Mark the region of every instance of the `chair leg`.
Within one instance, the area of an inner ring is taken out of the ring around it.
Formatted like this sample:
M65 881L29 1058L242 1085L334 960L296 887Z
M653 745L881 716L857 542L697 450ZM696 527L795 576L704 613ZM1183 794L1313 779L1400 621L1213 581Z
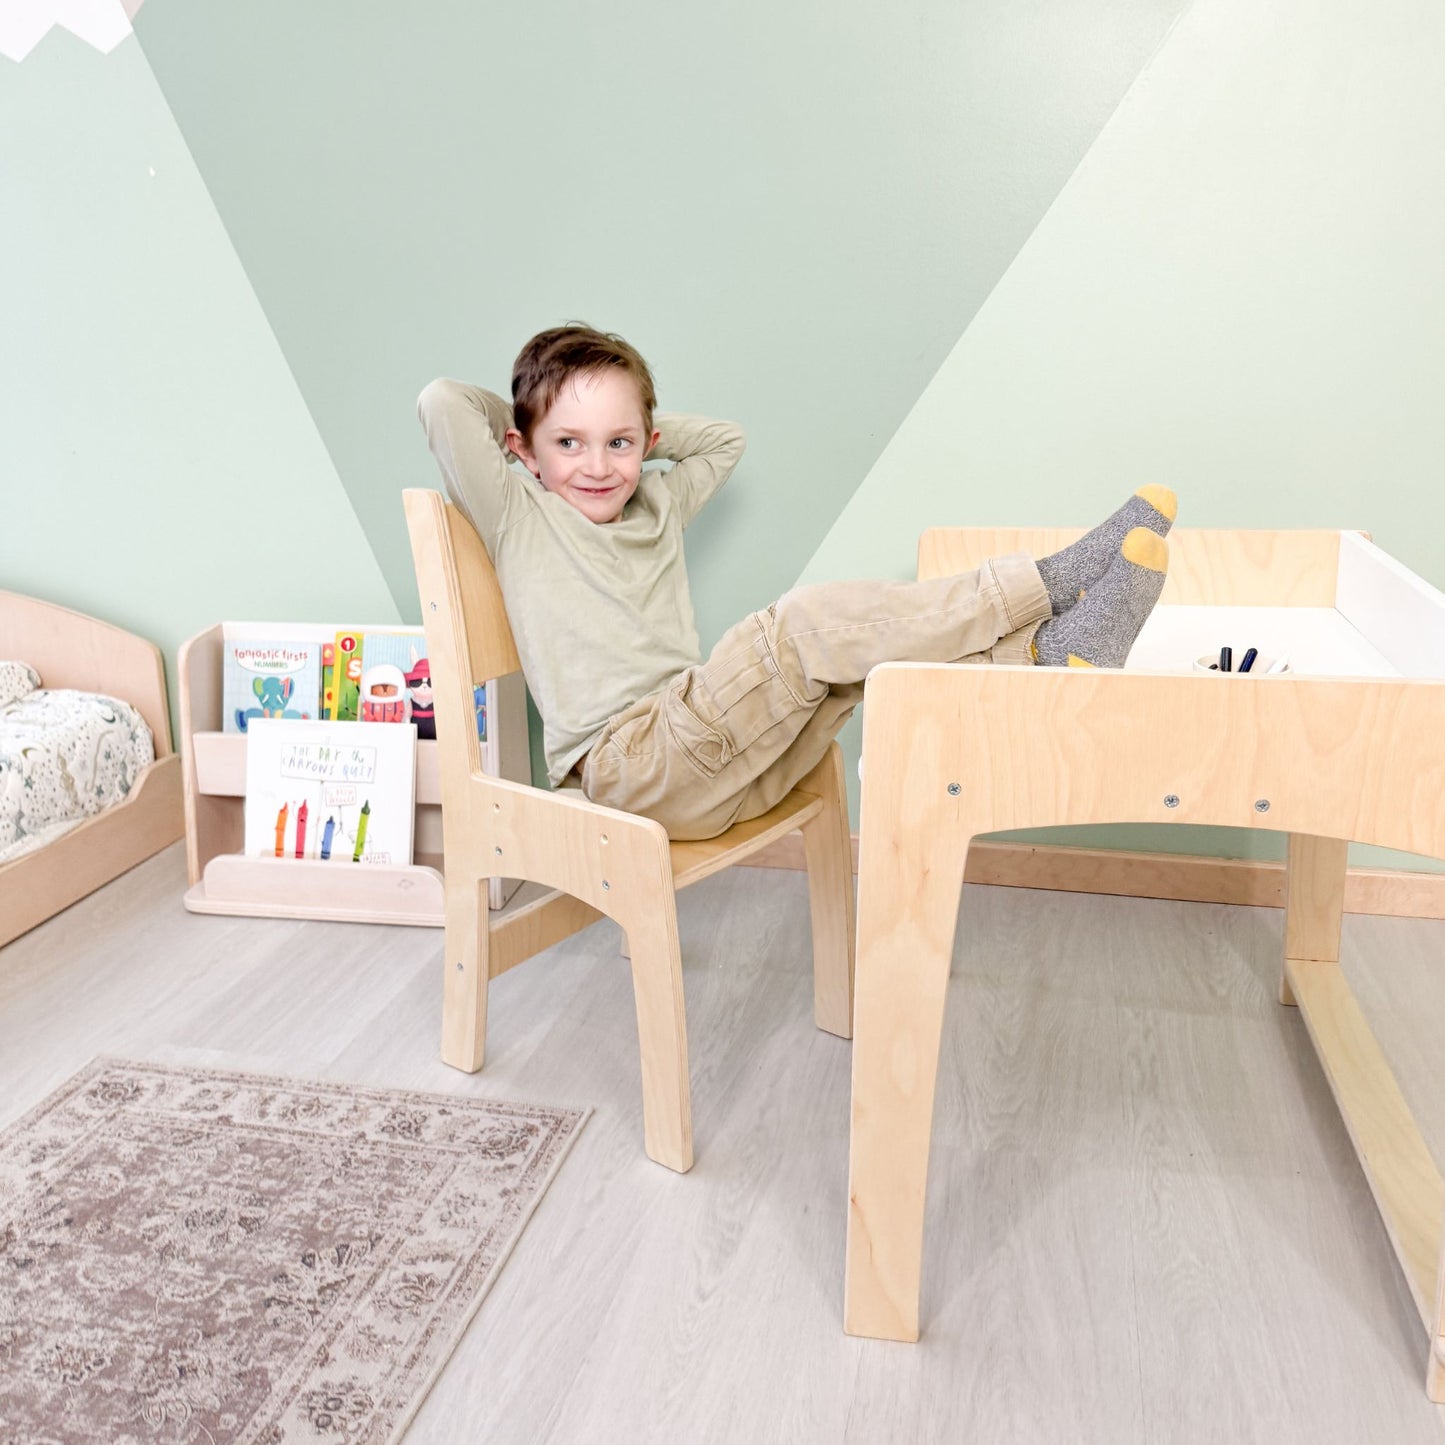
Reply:
M630 949L641 1058L645 1144L649 1158L683 1174L693 1166L693 1152L688 1059L681 963L674 894L669 894L624 923Z
M467 1072L477 1072L484 1062L489 978L489 943L488 880L456 875L464 872L460 867L448 871L445 897L444 986L443 995L442 1058L445 1063Z
M852 854L841 748L835 742L818 768L799 785L802 790L816 793L824 802L823 811L802 827L809 887L814 961L815 1022L818 1028L844 1038L852 1038L855 950L855 902Z

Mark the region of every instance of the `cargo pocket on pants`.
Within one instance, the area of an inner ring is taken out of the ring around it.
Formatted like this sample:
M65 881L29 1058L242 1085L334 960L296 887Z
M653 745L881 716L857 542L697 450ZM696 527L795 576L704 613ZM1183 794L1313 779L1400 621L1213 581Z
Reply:
M724 640L742 643L692 669L675 683L665 699L665 714L676 745L705 776L712 778L737 755L746 751L800 705L782 677L757 618L749 618L741 637Z
M677 750L707 778L712 778L733 758L734 750L729 739L722 733L702 721L687 703L677 693L668 697L665 713L666 722Z

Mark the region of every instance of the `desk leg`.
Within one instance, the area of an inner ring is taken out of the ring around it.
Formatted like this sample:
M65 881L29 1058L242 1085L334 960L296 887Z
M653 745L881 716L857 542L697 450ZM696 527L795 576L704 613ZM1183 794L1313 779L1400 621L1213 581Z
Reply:
M951 829L916 826L916 820L880 819L876 830L865 799L867 821L860 867L844 1326L848 1334L911 1342L917 1340L925 1191L942 1020L967 848Z
M1285 959L1338 962L1349 844L1344 840L1293 833L1289 835L1286 875ZM1293 1006L1296 1001L1287 978L1287 970L1282 968L1279 989L1280 1003Z

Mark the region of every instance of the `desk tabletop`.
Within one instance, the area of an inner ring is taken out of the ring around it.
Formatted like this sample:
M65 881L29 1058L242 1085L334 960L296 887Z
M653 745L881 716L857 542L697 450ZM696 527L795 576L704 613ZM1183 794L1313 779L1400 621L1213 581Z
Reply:
M1138 640L1127 665L1129 672L1190 672L1195 658L1229 644L1238 659L1250 645L1273 657L1288 651L1293 676L1445 679L1445 595L1357 531L1280 531L1174 529L1169 536L1170 570L1160 603ZM932 528L920 538L918 575L923 579L971 569L989 557L1022 551L1038 558L1070 543L1080 532L1056 528Z
M1350 677L1401 677L1401 670L1366 636L1335 608L1281 607L1158 606L1149 619L1130 653L1125 670L1149 673L1192 672L1195 658L1217 655L1222 645L1231 647L1236 669L1250 646L1267 658L1287 657L1291 676Z

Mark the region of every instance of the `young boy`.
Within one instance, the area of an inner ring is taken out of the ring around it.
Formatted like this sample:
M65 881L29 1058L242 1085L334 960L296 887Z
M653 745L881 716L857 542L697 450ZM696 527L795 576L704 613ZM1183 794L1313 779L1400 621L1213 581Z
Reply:
M992 560L973 573L924 582L849 582L800 587L731 628L702 661L685 570L682 532L731 474L745 447L740 427L693 416L657 414L652 376L642 357L621 338L572 324L540 333L524 346L514 366L511 407L494 394L453 381L435 380L420 395L418 413L452 499L475 524L497 571L523 668L544 722L544 750L552 784L575 783L595 802L655 818L674 839L707 838L770 809L815 767L862 696L867 671L886 660L1121 667L1163 585L1176 498L1165 486L1142 487L1110 518L1072 546L1037 562L1021 554ZM642 469L651 458L670 461L670 470ZM508 465L515 456L531 477Z

